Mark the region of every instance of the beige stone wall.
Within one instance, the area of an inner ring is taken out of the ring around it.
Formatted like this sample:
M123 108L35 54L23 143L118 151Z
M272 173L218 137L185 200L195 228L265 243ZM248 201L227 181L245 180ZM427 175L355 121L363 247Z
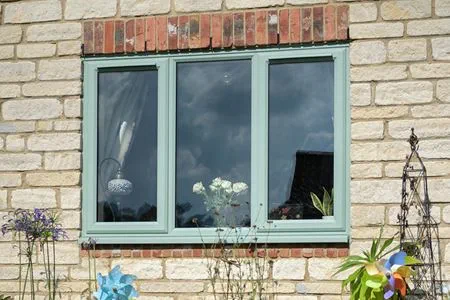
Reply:
M81 54L82 19L167 14L306 5L321 5L339 0L118 0L55 0L0 1L0 217L15 208L50 207L60 210L63 224L69 231L69 240L58 245L58 272L64 279L61 285L64 299L78 299L87 288L87 260L80 252L77 240L80 228L81 104ZM353 40L350 47L352 120L351 175L351 212L352 234L351 253L358 253L377 233L380 226L385 225L386 236L396 232L396 215L399 209L402 165L409 148L405 141L412 125L421 139L420 149L428 167L430 196L434 204L432 215L439 221L442 247L443 274L450 280L450 0L350 1L350 36ZM99 270L103 272L118 262L140 278L138 284L143 299L167 300L202 299L199 295L208 290L203 260L199 258L183 258L99 258ZM341 259L305 256L298 258L278 258L271 276L281 281L276 299L341 300L339 278L330 276ZM17 289L17 255L12 247L11 236L0 237L0 293L13 294Z

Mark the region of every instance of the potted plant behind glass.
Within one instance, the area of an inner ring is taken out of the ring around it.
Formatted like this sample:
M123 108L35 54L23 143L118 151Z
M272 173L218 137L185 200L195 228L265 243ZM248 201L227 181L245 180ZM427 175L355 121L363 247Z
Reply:
M334 218L333 214L334 198L334 193L332 188L331 193L330 195L327 190L323 188L324 192L322 202L319 198L315 193L311 192L310 194L314 207L323 215L322 219L332 219Z

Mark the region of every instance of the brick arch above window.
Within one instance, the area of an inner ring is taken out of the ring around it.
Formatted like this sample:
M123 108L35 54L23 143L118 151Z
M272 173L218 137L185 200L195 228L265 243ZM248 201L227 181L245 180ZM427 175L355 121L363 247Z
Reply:
M327 6L297 7L278 9L239 11L172 16L165 15L134 18L85 21L83 25L84 31L83 55L110 54L129 54L149 52L164 52L178 50L250 48L260 46L320 43L325 43L348 40L348 5L325 5Z

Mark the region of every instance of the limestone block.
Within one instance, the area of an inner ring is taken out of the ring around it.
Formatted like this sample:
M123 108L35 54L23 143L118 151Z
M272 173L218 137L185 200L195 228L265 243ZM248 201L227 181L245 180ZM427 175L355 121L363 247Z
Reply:
M375 103L379 105L387 105L410 104L415 104L431 102L433 99L433 83L426 81L408 81L404 82L395 82L381 83L377 85L376 90Z
M120 0L120 8L122 16L138 16L145 15L164 14L170 12L170 1L162 0Z
M33 62L24 61L19 62L0 62L0 82L19 82L30 81L36 78L35 65Z
M4 23L31 23L49 21L60 20L62 16L61 2L57 0L41 0L37 1L23 1L6 5L4 13Z
M97 18L112 17L116 15L116 1L106 0L67 0L66 2L65 11L64 15L66 20L86 19L91 18Z
M383 121L370 121L368 122L358 122L352 123L351 128L351 136L353 140L379 139L382 139L384 134L384 126Z
M0 154L0 171L20 171L40 169L41 165L41 154L25 153L19 154Z
M50 57L55 55L56 51L56 46L55 44L47 43L40 43L34 44L36 43L28 44L21 44L17 46L17 56L20 58L31 58Z
M47 134L35 134L30 136L28 140L28 148L33 151L47 151L70 150L79 150L81 145L81 135L78 133L51 133Z
M20 189L12 191L11 199L11 203L13 208L17 208L30 209L38 207L39 208L56 208L56 194L54 190L49 188L39 188L37 189Z
M416 61L425 60L427 57L427 43L425 39L407 39L403 40L393 40L388 43L388 60L398 62L409 61Z
M52 98L46 99L20 100L12 100L4 102L2 106L2 115L5 120L29 120L46 119L50 119L59 117L62 113L62 106L59 100Z

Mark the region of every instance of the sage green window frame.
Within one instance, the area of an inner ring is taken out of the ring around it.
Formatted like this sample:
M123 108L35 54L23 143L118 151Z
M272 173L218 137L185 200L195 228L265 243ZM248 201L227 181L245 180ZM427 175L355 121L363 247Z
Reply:
M84 58L83 141L82 231L80 240L84 241L90 237L96 239L97 243L112 244L191 244L215 242L218 238L216 228L175 228L176 102L176 63L249 59L252 65L251 97L251 221L258 229L256 235L258 239L273 243L345 243L349 241L350 232L349 219L350 117L348 67L348 45L329 45L299 48L278 48L221 52L194 53L117 57L92 57ZM308 59L310 58L334 61L334 217L330 219L304 220L268 220L268 74L270 60L297 59ZM97 222L97 117L98 73L109 69L143 67L156 67L158 71L158 113L157 218L157 222ZM241 236L247 236L248 228L241 228ZM247 238L256 238L254 234Z

